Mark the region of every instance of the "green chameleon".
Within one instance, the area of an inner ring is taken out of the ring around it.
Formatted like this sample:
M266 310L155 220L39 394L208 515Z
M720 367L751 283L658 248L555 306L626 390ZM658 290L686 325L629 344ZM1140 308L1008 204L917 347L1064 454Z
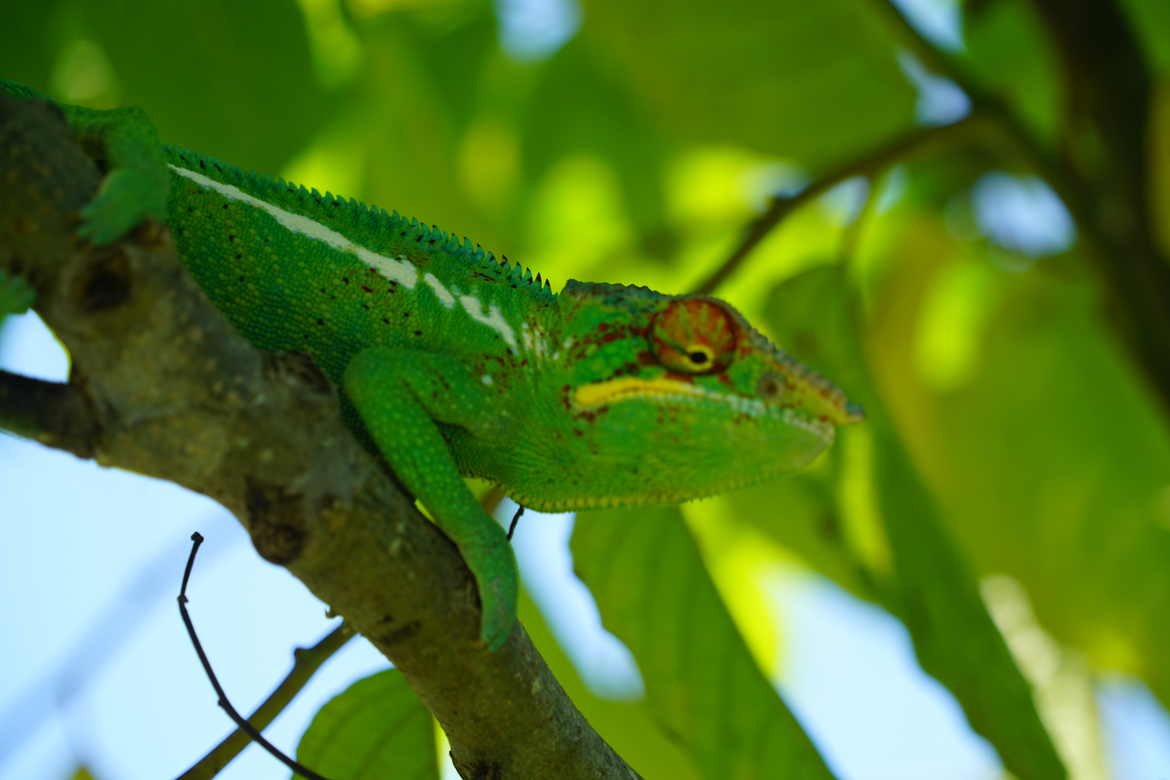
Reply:
M306 352L341 388L349 416L459 549L476 581L482 605L481 638L491 650L505 643L514 625L518 582L514 559L503 529L485 512L462 479L463 474L496 481L520 504L545 512L648 503L674 503L725 491L800 468L832 443L836 425L861 419L842 392L771 344L729 304L703 295L666 295L641 287L569 281L559 294L531 272L417 220L245 171L190 151L160 144L148 119L137 109L102 111L62 105L67 122L82 141L103 151L108 172L96 197L83 209L80 235L96 243L110 243L147 217L164 220L191 274L238 330L261 349ZM0 92L35 100L41 97L27 87L0 81Z

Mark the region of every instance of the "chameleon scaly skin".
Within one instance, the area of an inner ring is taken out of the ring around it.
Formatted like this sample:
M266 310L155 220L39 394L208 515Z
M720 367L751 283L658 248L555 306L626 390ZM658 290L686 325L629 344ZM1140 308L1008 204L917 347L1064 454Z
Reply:
M240 332L262 349L306 352L341 387L352 425L369 439L460 550L477 582L483 606L481 637L492 649L502 644L513 628L517 585L514 561L502 529L481 508L460 477L469 474L498 482L521 504L547 511L686 500L718 493L803 467L833 441L834 426L861 418L839 390L774 347L727 303L707 296L669 296L641 287L569 281L558 295L532 273L419 221L245 171L190 151L158 145L143 114L62 107L78 135L105 144L111 169L105 186L84 214L83 233L96 241L110 240L146 216L161 212L192 275ZM30 90L0 82L8 93L34 98Z

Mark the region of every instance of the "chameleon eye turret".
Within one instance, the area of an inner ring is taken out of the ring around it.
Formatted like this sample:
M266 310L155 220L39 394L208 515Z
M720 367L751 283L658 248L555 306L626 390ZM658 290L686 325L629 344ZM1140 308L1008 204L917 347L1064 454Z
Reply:
M736 338L732 316L722 302L702 297L674 299L653 318L651 345L656 356L663 366L673 371L689 374L708 374L724 370L735 356Z

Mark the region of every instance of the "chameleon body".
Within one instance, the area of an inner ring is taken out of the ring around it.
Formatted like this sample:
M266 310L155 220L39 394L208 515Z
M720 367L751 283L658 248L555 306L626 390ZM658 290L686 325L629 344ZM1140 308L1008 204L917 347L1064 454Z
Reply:
M107 182L83 213L82 234L97 242L110 241L149 215L165 220L192 275L239 331L262 349L306 352L341 388L348 415L459 548L479 587L482 606L481 638L493 649L503 643L513 628L517 585L514 559L503 531L481 507L460 476L471 475L499 482L520 504L547 511L686 500L725 491L802 467L832 443L835 425L860 419L840 391L772 345L731 306L710 296L666 295L641 287L571 281L556 295L539 276L417 220L249 172L196 153L158 143L144 114L61 106L76 134L106 150ZM29 89L0 82L9 94L38 97Z

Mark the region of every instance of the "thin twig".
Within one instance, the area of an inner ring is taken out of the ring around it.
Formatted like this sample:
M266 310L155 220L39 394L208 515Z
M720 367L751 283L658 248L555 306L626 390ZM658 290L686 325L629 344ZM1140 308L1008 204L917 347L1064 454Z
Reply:
M200 533L194 532L191 538L193 543L182 579L178 602L180 614L195 650L209 680L218 697L218 704L237 725L244 732L254 741L294 772L310 780L326 780L322 776L304 767L286 755L262 736L260 732L241 716L228 699L213 670L206 654L200 642L186 606L188 600L186 594L187 587L197 552L204 539Z
M774 196L765 210L747 226L737 246L718 268L695 288L696 293L711 294L734 273L751 252L792 212L844 181L859 176L872 176L901 161L932 143L944 138L964 132L979 120L978 114L971 114L951 124L919 127L821 175L795 194Z
M512 518L507 534L507 539L511 541L519 520L525 511L525 507L521 505L518 505L517 509Z
M273 691L266 700L253 711L247 720L258 729L265 729L304 687L319 668L354 636L352 631L344 622L311 647L297 649L294 654L294 664L288 675ZM241 729L237 729L221 741L218 745L180 776L177 780L210 780L239 754L251 741L250 736Z

